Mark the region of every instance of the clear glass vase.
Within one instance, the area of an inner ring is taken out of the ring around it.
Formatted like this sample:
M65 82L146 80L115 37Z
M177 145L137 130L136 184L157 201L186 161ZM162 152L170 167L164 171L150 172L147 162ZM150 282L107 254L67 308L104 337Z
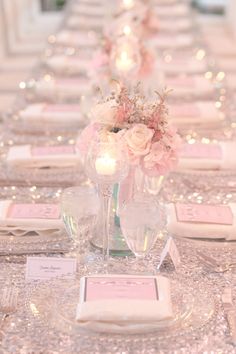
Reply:
M119 212L121 209L123 204L128 201L133 200L136 198L142 198L142 195L153 195L157 196L161 189L165 177L161 175L154 177L150 177L144 174L141 169L136 167L131 169L126 179L119 184L115 184L113 191L113 196L111 205L110 216L109 232L110 236L109 244L110 250L110 254L120 256L125 256L131 253L129 248L126 243L121 231L120 224ZM98 249L102 250L103 245L102 242L103 238L102 231L102 211L100 211L98 216L97 223L94 234L92 237L91 242L92 246Z

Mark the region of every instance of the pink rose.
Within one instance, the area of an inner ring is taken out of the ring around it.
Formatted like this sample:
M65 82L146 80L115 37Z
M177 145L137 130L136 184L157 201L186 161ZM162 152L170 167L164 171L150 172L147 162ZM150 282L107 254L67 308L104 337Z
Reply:
M175 151L171 149L169 149L164 145L160 142L157 142L152 145L150 152L143 158L142 162L142 166L144 173L150 176L164 175L174 168L177 162L177 156Z
M87 154L91 144L91 142L98 140L99 140L99 136L98 133L101 128L101 126L97 123L92 123L87 126L84 129L77 138L76 147L79 151L83 159L83 157Z
M154 130L147 128L147 126L143 124L135 124L134 126L126 131L124 135L124 139L127 145L129 154L131 159L131 161L136 162L140 157L145 155L148 154L149 150L150 150L151 142L154 132Z
M116 121L118 107L115 99L111 99L111 100L96 104L96 106L92 108L92 109L90 113L93 120L103 125L111 126L111 127L115 125Z

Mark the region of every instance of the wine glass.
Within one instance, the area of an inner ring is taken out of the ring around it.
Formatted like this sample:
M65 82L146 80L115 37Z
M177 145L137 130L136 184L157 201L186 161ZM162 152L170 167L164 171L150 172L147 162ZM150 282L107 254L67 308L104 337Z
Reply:
M139 196L137 200L131 200L124 204L120 212L120 217L121 229L129 248L133 252L137 259L143 259L149 254L162 230L164 229L165 222L165 218L164 211L162 207L155 199L143 195Z
M114 45L111 52L110 61L110 66L113 73L118 76L119 79L124 83L128 84L127 79L131 76L135 76L140 69L141 61L140 46L138 38L132 35L126 36L119 38Z
M67 188L63 191L61 198L61 212L62 218L66 231L76 244L81 245L83 242L85 232L91 232L96 224L100 204L97 192L95 188L91 186L84 185L84 186L73 187Z
M110 142L96 142L92 144L85 159L85 168L89 178L97 184L102 208L102 222L103 244L103 254L104 260L109 258L109 227L110 213L112 194L114 184L119 182L127 176L129 167L127 153L124 147L121 143L114 141Z

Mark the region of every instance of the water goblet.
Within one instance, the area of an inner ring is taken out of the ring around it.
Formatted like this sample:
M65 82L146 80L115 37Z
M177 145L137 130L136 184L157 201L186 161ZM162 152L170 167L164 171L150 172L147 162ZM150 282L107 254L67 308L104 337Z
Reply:
M120 217L121 229L128 246L135 256L137 262L140 259L144 260L147 255L148 255L155 244L159 236L161 239L161 232L163 231L165 223L165 215L164 211L162 207L155 199L148 197L144 195L140 196L140 194L137 199L131 200L124 204L120 212ZM140 264L136 262L138 266Z
M89 229L90 233L96 223L99 207L99 200L96 189L94 187L87 185L79 186L67 188L63 192L61 198L61 212L62 218L66 231L76 244L81 245L84 238L83 236Z
M85 168L89 178L98 185L98 189L101 202L102 212L102 224L103 246L103 257L106 261L109 257L109 231L110 213L112 194L114 184L119 182L125 178L128 173L128 157L124 146L117 142L111 141L113 142L96 142L92 144L90 150L89 150L85 160Z

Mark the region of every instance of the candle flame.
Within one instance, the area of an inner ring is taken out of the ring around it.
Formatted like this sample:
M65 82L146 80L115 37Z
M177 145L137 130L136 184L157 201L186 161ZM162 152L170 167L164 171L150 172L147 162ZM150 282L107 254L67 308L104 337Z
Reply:
M122 61L127 61L128 59L128 53L126 51L122 51L120 57Z
M131 8L134 6L134 0L123 0L123 5L126 9L130 9Z
M130 26L126 25L125 25L123 29L123 33L126 35L130 35L132 31L131 30Z

